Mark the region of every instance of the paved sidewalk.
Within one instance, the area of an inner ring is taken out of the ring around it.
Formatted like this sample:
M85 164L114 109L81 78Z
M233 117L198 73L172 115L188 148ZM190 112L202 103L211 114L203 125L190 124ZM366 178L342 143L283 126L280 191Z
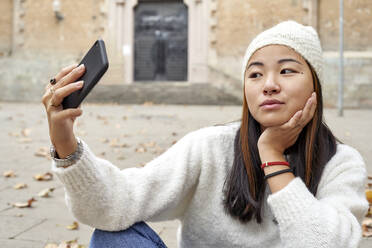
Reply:
M32 176L50 171L51 161L42 154L47 154L50 142L45 111L41 103L10 103L0 102L0 123L1 127L0 140L0 217L1 221L0 230L0 246L6 248L42 248L48 243L59 243L70 240L78 239L78 243L88 246L93 228L80 223L78 230L70 230L65 227L76 221L68 211L64 201L64 191L62 185L56 177L49 181L37 181ZM195 106L173 105L126 105L84 104L83 109L83 115L78 118L75 128L76 135L84 139L95 154L109 160L122 169L135 166L141 166L163 152L175 142L189 132L205 126L221 123L241 118L241 106ZM372 110L345 110L345 117L339 118L336 110L325 110L325 116L327 122L336 135L345 143L353 146L359 150L364 157L368 167L369 174L372 174L372 147L370 143L372 136L370 129L372 125ZM149 223L161 237L170 248L176 248L176 230L178 225L177 221L156 223ZM11 205L17 202L27 202L32 197L36 199L31 208L16 208ZM38 196L38 192L49 187L55 188L48 199ZM17 177L4 178L3 173L9 170L13 170ZM371 247L372 239L363 239L361 248ZM28 187L16 190L12 187L19 183L25 183Z

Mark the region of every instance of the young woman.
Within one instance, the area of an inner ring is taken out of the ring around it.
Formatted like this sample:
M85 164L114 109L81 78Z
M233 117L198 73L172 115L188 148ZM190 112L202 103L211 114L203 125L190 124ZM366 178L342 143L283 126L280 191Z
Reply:
M166 247L160 238L144 221L160 221L177 219L181 221L177 236L179 247L299 247L303 248L328 247L357 247L361 237L361 222L369 207L363 192L367 174L364 161L355 149L338 141L323 121L322 90L322 53L319 39L315 29L287 20L258 35L248 47L243 62L242 76L244 101L242 119L228 124L205 127L187 134L165 152L142 167L121 170L108 161L94 155L85 142L73 134L74 119L82 114L80 109L63 110L60 104L65 96L82 87L72 82L82 74L84 69L71 66L59 72L47 87L43 100L48 117L52 147L52 170L65 186L67 207L80 222L95 228L89 247Z

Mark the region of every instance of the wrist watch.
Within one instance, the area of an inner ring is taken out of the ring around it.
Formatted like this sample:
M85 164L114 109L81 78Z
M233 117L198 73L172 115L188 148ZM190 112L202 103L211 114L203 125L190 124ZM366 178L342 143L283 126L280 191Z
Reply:
M54 146L53 147L53 143L50 147L50 154L51 158L55 161L56 165L56 167L60 168L61 167L66 168L74 164L80 159L83 152L83 145L80 139L78 138L76 138L77 142L77 148L75 152L69 155L65 158L63 159L59 158Z

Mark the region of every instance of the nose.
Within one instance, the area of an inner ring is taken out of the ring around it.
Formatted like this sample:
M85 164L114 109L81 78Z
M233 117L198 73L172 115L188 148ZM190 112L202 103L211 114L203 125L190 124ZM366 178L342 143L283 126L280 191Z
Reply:
M279 93L281 89L280 90L280 86L273 77L268 77L264 84L263 91L264 95L269 95Z

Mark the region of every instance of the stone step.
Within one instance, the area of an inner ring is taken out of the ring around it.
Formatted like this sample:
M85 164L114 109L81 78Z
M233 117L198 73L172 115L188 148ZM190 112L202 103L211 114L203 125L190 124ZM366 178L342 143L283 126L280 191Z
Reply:
M215 87L208 83L171 82L137 82L129 85L108 85L100 84L95 87L85 100L88 102L107 102L123 104L141 104L145 102L151 102L155 104L179 104L202 105L242 105L242 100L238 97L221 89Z

